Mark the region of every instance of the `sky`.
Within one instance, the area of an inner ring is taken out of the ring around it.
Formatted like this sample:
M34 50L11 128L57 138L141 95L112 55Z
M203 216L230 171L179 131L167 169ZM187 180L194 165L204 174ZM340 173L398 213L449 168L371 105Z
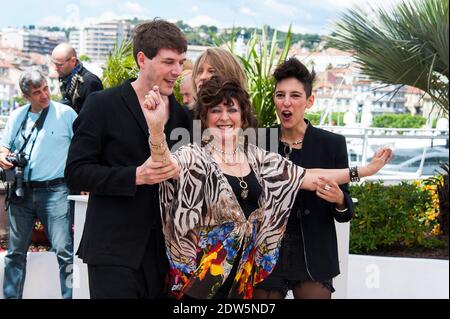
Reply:
M280 30L286 31L290 23L295 33L311 33L328 34L332 32L334 23L345 10L356 5L367 9L369 3L390 7L401 0L250 0L246 1L240 0L102 0L18 0L14 1L0 0L0 28L11 27L20 27L24 25L51 26L67 27L85 25L115 19L134 18L151 19L155 17L159 17L173 22L182 20L192 26L207 25L213 25L220 27L242 26L249 27L260 27L266 24Z

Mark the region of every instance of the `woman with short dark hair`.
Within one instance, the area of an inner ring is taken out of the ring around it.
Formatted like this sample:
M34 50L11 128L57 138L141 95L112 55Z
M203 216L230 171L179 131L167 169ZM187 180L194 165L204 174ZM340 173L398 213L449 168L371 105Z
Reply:
M335 222L347 222L353 217L353 205L347 184L339 185L330 179L322 178L320 187L313 190L301 190L298 194L293 208L287 223L286 234L282 242L279 261L271 275L266 280L256 287L254 297L266 299L284 299L288 290L292 290L295 299L318 298L329 299L334 291L333 278L339 274L339 266ZM335 169L349 167L345 137L313 126L305 117L305 111L312 107L314 102L313 87L315 73L310 71L297 59L291 58L278 66L274 72L275 85L274 100L280 123L276 128L278 129L279 142L277 152L297 165L307 168L320 167Z

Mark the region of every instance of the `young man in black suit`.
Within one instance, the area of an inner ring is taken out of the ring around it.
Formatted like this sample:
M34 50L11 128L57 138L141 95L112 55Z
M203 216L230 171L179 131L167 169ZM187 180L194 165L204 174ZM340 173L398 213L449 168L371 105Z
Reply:
M77 254L88 266L89 282L91 298L157 298L163 295L164 280L168 267L160 218L158 188L159 182L175 176L178 172L171 162L150 165L145 161L150 157L149 136L143 106L145 95L157 85L167 105L167 118L165 129L169 147L181 141L171 139L175 128L183 128L182 142L188 143L192 121L187 111L177 103L173 94L174 83L182 71L188 42L175 24L156 19L136 27L133 42L134 56L140 71L137 79L126 81L120 86L91 94L85 104L84 109L74 124L74 135L69 152L65 175L70 188L86 190L90 193L83 236Z

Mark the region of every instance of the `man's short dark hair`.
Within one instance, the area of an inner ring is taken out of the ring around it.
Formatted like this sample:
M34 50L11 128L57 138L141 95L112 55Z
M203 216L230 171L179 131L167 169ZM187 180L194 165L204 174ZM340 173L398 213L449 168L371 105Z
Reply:
M133 40L133 55L137 64L137 54L142 51L146 56L147 58L152 59L157 55L160 49L172 49L180 53L183 53L187 51L187 40L178 27L174 24L161 19L155 19L151 21L143 23L135 28Z
M289 78L295 78L303 84L307 97L311 96L312 93L312 89L315 78L316 75L314 71L310 72L303 63L302 63L297 59L293 57L285 61L278 66L275 70L273 75L277 84L283 80Z

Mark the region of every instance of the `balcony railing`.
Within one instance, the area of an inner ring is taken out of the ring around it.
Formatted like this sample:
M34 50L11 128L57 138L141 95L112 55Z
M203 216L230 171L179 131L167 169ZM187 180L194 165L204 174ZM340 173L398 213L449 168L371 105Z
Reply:
M449 144L449 130L435 129L408 129L386 128L372 128L332 126L319 126L319 127L344 136L346 137L350 165L365 165L370 159L375 151L382 146L390 146L394 151L394 158L386 167L377 174L367 179L372 180L400 181L405 180L411 180L428 177L434 174L434 169L438 167L440 162L449 162L448 150ZM0 135L6 123L8 116L0 116Z
M319 126L322 128L344 136L346 137L350 165L365 165L370 159L375 151L382 146L387 146L392 148L394 152L394 157L391 162L376 175L368 178L370 180L380 180L392 181L411 180L421 178L425 178L433 175L433 170L439 166L439 162L449 162L448 148L449 142L449 130L435 129L408 129L386 128L373 128L329 126Z

